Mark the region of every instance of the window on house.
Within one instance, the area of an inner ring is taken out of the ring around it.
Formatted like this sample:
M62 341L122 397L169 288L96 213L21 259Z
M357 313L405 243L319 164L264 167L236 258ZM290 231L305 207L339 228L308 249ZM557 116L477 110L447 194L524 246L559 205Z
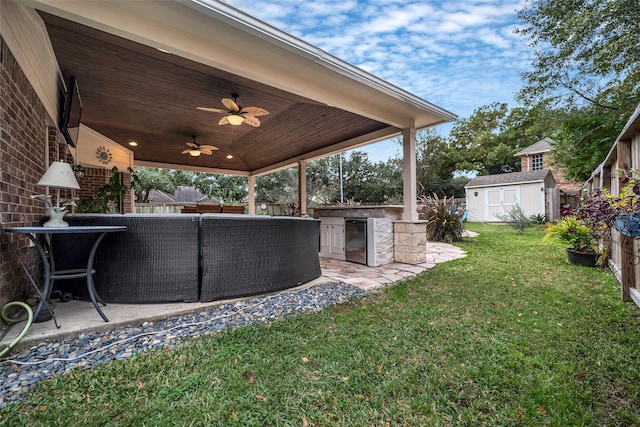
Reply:
M543 169L543 154L533 154L531 158L531 170L539 170Z

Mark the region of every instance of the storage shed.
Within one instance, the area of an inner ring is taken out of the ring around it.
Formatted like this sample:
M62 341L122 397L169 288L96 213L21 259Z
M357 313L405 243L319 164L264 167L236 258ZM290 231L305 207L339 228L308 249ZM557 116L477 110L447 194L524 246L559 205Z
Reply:
M548 219L554 219L559 209L555 181L550 170L546 169L532 171L480 176L473 179L465 186L466 194L466 204L468 212L468 222L501 222L498 216L507 212L518 204L527 216L545 214Z

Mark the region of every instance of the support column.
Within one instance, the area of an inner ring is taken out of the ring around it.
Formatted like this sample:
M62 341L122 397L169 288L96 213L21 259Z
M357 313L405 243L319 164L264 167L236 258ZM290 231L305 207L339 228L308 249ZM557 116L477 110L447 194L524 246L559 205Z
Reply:
M255 175L249 175L248 178L248 214L251 215L255 215Z
M402 217L403 221L417 221L419 218L417 210L417 194L416 171L416 128L407 128L402 131L403 147L403 203L404 209Z
M306 194L306 172L307 160L300 160L298 163L298 193L299 217L307 217Z

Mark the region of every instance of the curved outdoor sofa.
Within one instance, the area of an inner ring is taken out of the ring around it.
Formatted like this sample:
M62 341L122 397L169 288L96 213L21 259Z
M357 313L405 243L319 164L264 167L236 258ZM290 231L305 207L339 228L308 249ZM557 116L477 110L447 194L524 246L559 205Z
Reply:
M95 271L94 282L97 293L106 303L145 303L210 301L270 292L290 288L314 279L320 276L319 254L319 221L312 219L221 214L179 214L169 215L139 214L76 214L64 216L69 225L127 225L127 232L106 234L95 256ZM53 243L56 247L56 269L76 267L88 253L92 237L77 235L55 235ZM73 285L73 294L86 298L86 284L76 281Z
M316 278L321 274L319 259L319 236L320 224L319 220L288 217L271 217L263 216L202 214L201 219L201 242L202 274L200 300L207 301L275 291L293 287Z

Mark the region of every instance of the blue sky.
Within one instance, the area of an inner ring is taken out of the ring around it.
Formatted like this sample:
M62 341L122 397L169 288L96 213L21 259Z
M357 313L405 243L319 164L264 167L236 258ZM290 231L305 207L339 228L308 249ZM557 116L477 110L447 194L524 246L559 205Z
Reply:
M515 107L514 93L522 86L521 73L529 69L532 52L524 38L513 33L519 24L515 11L523 8L525 0L468 0L448 1L426 0L226 0L242 10L418 96L452 112L462 118L467 117L478 107L495 102L504 102ZM383 161L399 152L399 146L391 142L381 142L361 149L367 152L371 161ZM451 126L440 126L440 133L447 135Z

